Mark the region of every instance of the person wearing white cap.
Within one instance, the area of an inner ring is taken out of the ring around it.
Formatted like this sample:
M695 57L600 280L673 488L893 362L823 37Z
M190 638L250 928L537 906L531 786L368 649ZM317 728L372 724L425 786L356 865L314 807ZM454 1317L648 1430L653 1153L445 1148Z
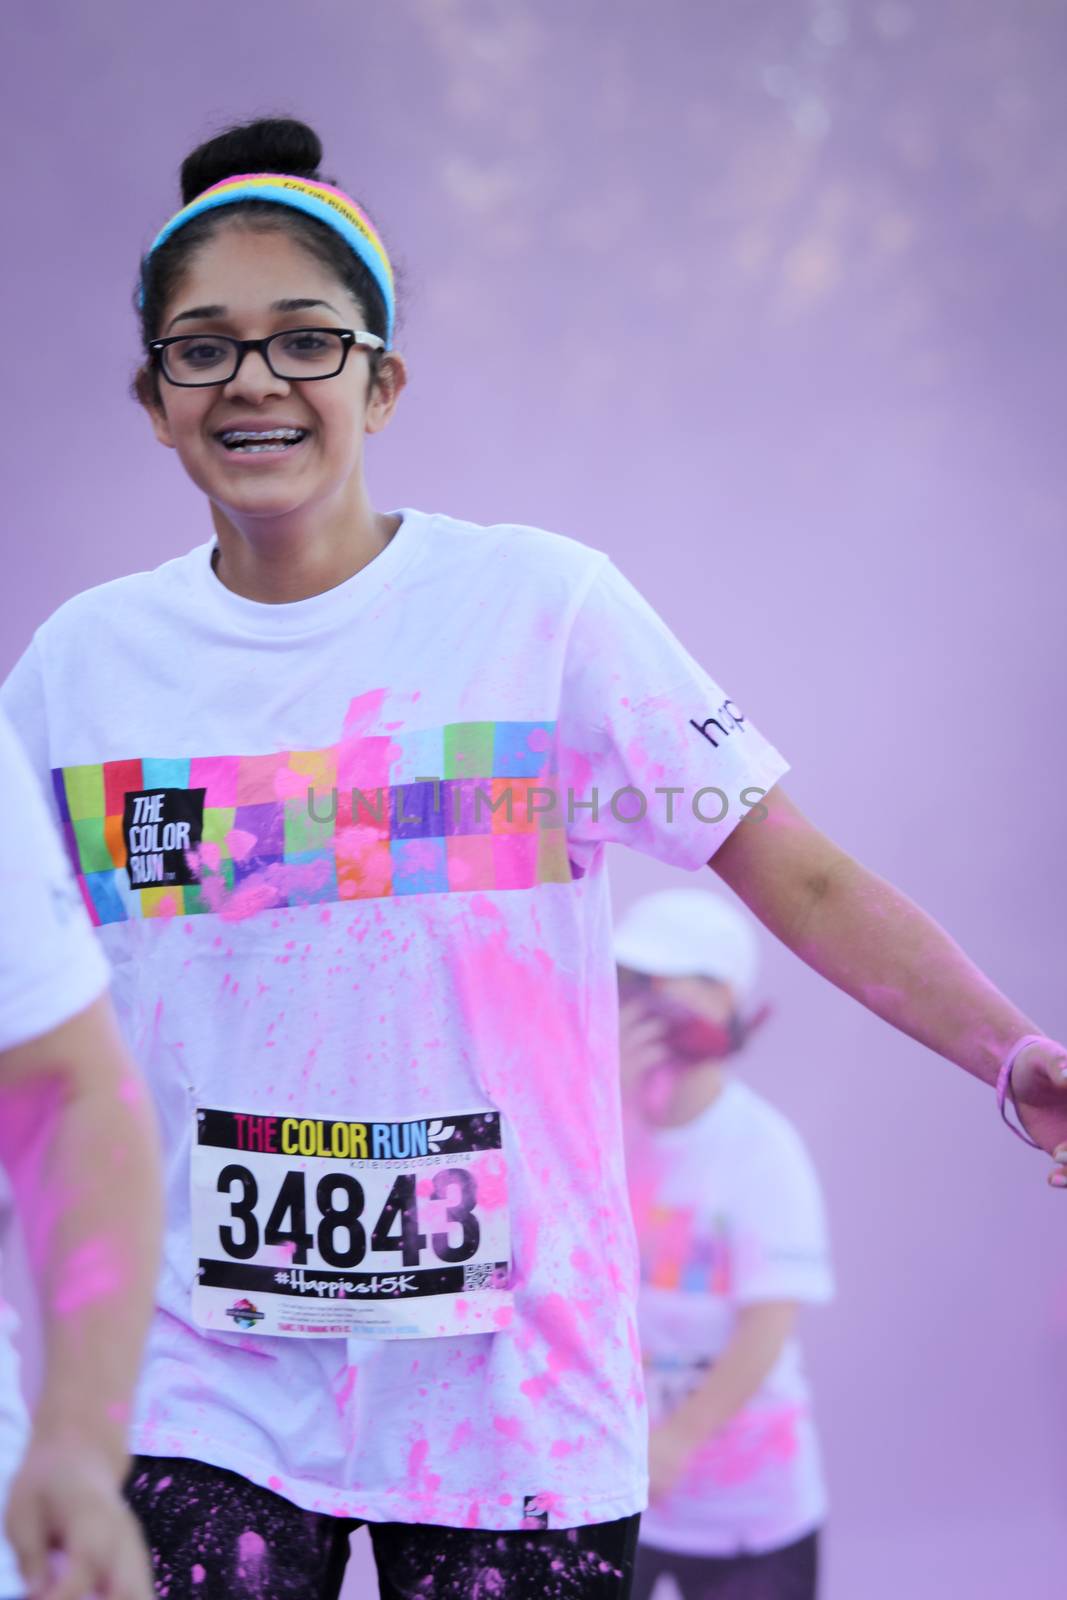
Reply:
M650 894L631 907L616 929L629 1184L640 1253L639 1324L650 1416L650 1506L642 1521L633 1600L649 1600L667 1575L685 1600L815 1600L819 1531L826 1515L826 1497L808 1387L793 1329L799 1305L826 1302L834 1293L822 1199L812 1162L794 1127L763 1098L731 1076L727 1065L768 1010L749 1011L758 968L757 939L749 917L716 894L686 888Z

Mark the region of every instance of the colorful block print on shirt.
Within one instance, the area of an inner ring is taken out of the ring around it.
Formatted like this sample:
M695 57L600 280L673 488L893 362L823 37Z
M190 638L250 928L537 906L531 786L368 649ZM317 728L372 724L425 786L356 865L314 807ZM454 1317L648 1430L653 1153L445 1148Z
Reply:
M486 721L353 739L326 748L255 756L151 757L53 769L54 790L67 847L93 921L98 925L132 919L211 913L243 917L261 909L322 902L457 891L524 888L572 879L564 829L538 796L555 773L555 723Z
M734 1248L729 1221L723 1217L708 1218L693 1207L671 1207L653 1204L647 1208L638 1225L642 1282L654 1288L728 1296L734 1287Z

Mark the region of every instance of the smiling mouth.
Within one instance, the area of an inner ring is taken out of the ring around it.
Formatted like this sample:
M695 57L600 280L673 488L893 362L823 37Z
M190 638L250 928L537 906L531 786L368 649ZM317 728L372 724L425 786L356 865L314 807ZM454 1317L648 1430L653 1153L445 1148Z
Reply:
M245 454L270 452L280 453L302 442L307 436L307 430L290 428L281 428L270 430L253 431L237 430L225 430L216 434L216 438L229 452Z

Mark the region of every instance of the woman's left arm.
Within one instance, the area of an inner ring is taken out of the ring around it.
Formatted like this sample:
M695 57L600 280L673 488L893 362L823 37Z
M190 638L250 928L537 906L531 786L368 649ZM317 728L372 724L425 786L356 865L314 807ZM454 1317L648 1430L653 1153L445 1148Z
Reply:
M996 988L937 923L898 890L860 864L812 825L777 786L764 798L765 817L754 811L727 839L708 864L767 927L813 969L900 1030L992 1086L1009 1048L1023 1036L1043 1031ZM1067 1161L1067 1048L1046 1040L1021 1052L1013 1069L1013 1093L1028 1133L1059 1161ZM1063 1187L1067 1176L1054 1171L1050 1180Z

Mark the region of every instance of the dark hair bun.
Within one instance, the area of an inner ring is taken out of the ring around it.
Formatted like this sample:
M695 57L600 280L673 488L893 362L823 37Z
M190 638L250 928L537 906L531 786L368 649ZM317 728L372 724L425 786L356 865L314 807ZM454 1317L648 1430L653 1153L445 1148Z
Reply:
M264 118L233 127L197 147L184 161L181 168L182 201L185 206L207 189L229 177L246 173L276 172L309 179L317 177L323 153L321 142L312 128L300 121L288 118Z

